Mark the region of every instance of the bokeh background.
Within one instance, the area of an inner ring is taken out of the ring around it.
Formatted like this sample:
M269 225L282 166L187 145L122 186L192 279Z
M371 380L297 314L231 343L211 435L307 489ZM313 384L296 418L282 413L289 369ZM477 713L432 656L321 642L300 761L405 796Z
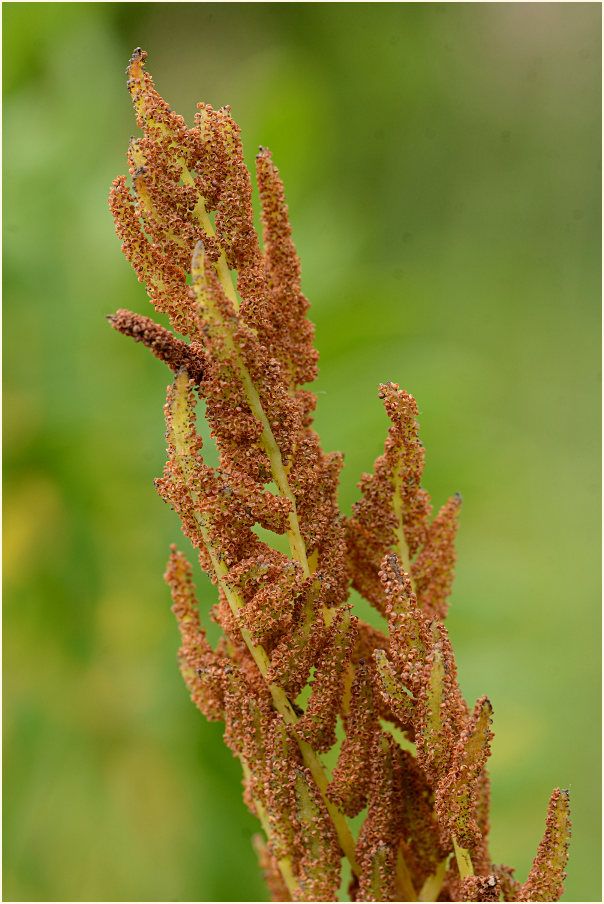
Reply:
M463 691L471 701L486 691L494 706L492 854L524 880L540 839L551 788L570 786L574 827L566 900L601 900L600 877L600 177L600 4L422 4L4 3L3 17L4 163L4 901L264 900L250 839L257 826L241 802L240 767L223 745L221 725L206 723L188 700L175 664L178 638L162 576L169 545L180 536L176 518L153 491L164 460L163 402L168 373L147 352L110 330L103 316L121 306L150 313L146 296L121 253L105 203L112 178L125 171L127 139L136 129L125 85L124 69L134 46L144 46L159 91L191 123L197 100L231 104L251 164L258 144L271 146L284 179L321 359L317 424L326 448L345 451L341 506L349 512L359 477L381 451L387 422L376 392L379 381L396 380L418 398L427 462L424 482L438 507L456 489L464 493L457 574L449 623ZM205 610L215 595L200 573L196 579Z

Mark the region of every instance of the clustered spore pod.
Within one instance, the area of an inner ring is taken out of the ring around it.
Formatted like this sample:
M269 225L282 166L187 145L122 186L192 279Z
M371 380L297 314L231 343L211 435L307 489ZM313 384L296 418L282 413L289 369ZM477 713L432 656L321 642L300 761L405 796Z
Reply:
M192 129L161 99L144 67L146 54L137 48L128 66L128 84L142 136L131 140L128 154L130 181L120 176L113 184L109 201L122 247L157 311L167 314L178 336L146 317L122 309L108 318L114 328L149 347L176 374L165 405L169 459L156 488L181 518L183 531L198 551L200 564L217 586L219 600L211 614L224 633L214 650L201 623L191 569L183 553L172 549L166 574L181 635L180 668L193 701L208 719L225 721L225 740L243 768L246 803L263 826L254 843L273 900L337 901L344 857L351 867L350 895L354 901L554 901L562 894L570 831L568 791L555 790L550 798L545 833L525 884L515 881L511 868L492 864L488 850L491 705L484 696L470 709L460 693L452 647L444 624L455 563L454 541L461 498L454 494L433 518L429 495L421 486L424 459L414 398L391 382L378 390L391 422L383 454L360 483L361 497L349 518L340 513L336 497L342 456L324 453L312 425L316 396L305 387L317 377L317 357L281 180L267 148L255 158L263 225L262 247L254 228L250 180L231 109L199 104ZM217 468L206 464L194 416L200 397L220 454ZM348 601L352 586L384 616L384 632L359 620ZM331 777L319 757L335 745L338 718L345 733ZM256 527L287 537L289 555L259 538ZM367 811L356 840L346 820ZM304 707L296 700L310 683Z

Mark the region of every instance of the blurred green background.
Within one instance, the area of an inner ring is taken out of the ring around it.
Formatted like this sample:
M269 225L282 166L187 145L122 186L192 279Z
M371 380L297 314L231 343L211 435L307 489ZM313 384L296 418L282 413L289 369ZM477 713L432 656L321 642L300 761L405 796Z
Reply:
M463 691L471 701L486 691L494 705L492 855L524 880L540 839L551 788L570 786L574 827L566 900L600 900L600 177L600 4L286 4L4 3L3 12L4 157L4 900L261 900L266 897L249 840L257 826L242 804L239 766L222 743L222 726L206 723L190 703L176 667L178 637L162 576L170 542L180 538L176 518L153 491L164 460L163 401L168 374L154 358L107 327L104 314L124 306L150 314L147 298L120 252L105 200L113 177L126 171L126 141L136 129L123 74L133 47L143 45L160 93L191 122L197 100L231 104L251 164L258 144L270 145L284 180L321 356L317 426L326 447L346 452L340 502L349 511L360 475L381 451L387 423L376 389L379 381L396 380L418 398L427 462L424 481L437 507L455 490L464 493L456 584L449 623ZM214 591L200 573L196 579L205 610L213 603Z

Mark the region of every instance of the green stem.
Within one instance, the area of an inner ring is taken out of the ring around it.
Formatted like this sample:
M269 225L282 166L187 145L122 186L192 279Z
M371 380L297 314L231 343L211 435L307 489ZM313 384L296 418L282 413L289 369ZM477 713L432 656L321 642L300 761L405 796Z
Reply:
M273 435L270 424L262 406L259 395L246 368L242 364L242 374L245 391L253 414L259 419L263 427L261 441L270 460L272 476L282 496L288 499L292 507L288 516L289 528L287 532L292 558L302 566L305 577L309 577L310 573L304 540L302 536L296 508L296 502L295 497L289 485L280 450Z
M416 593L415 583L411 571L411 559L407 542L404 531L403 504L401 492L401 481L398 473L398 469L395 469L395 475L393 483L394 488L392 500L392 505L396 520L396 525L395 530L396 540L395 545L397 554L404 572L408 574L411 584L413 592Z
M434 902L438 899L442 886L448 863L448 857L439 863L435 872L426 879L419 894L418 899L421 902Z
M214 265L226 295L234 304L237 309L239 306L239 302L235 288L233 284L225 253L223 250ZM197 201L193 212L202 226L206 234L213 238L216 236L215 230L206 209L204 199L197 191ZM182 158L178 158L178 162L182 170L181 176L183 183L197 190L194 180L187 166Z
M453 835L453 842L455 855L457 862L460 877L463 879L474 875L474 869L469 851L458 844L457 839Z
M411 876L402 851L400 846L397 853L396 868L396 887L402 901L409 901L413 902L418 900Z

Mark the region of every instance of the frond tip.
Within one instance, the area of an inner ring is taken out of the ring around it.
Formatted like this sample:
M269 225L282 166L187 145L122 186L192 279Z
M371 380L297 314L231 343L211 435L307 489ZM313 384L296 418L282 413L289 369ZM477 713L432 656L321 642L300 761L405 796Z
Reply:
M473 713L464 729L454 750L450 769L440 782L436 792L435 809L444 828L444 844L452 837L464 848L473 849L480 840L481 835L476 816L477 796L477 781L490 753L490 742L494 734L490 730L492 711L490 701L483 696L477 703Z
M517 901L556 901L562 896L564 889L565 870L568 858L568 850L571 834L569 791L557 788L553 792L549 802L544 835L526 881L522 887Z
M198 344L192 346L175 336L168 330L156 323L152 319L124 309L119 309L115 314L106 315L112 327L124 335L132 337L135 342L140 342L148 348L156 358L165 362L172 371L177 374L183 367L187 372L188 376L197 384L202 380L204 359L203 348Z

